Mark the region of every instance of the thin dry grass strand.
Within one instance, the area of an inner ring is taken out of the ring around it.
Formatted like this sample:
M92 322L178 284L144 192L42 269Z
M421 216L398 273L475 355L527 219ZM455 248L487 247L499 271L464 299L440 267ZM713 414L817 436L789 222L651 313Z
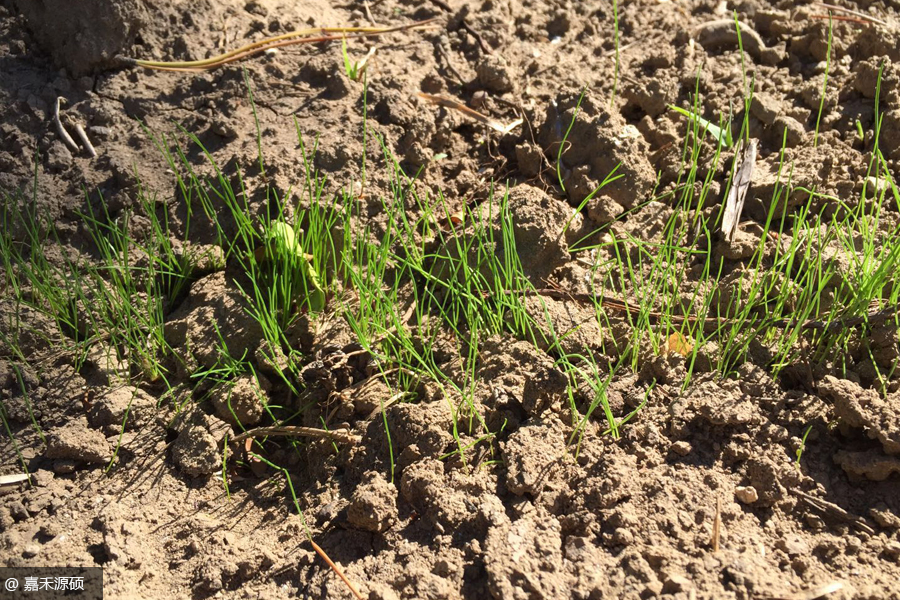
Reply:
M363 597L353 583L346 577L342 571L328 556L320 546L310 539L310 542L315 550L319 555L340 578L358 600L363 600Z
M117 58L125 65L136 66L159 70L185 72L198 72L207 71L275 48L306 43L317 43L352 38L375 36L379 35L424 27L433 23L437 18L391 27L330 27L305 29L263 39L236 49L207 59L192 61L158 61L138 59L121 56Z
M461 102L456 100L419 91L418 96L434 104L451 109L456 110L477 121L503 134L508 133L520 125L525 121L521 118L517 119L508 124L503 124L472 109Z

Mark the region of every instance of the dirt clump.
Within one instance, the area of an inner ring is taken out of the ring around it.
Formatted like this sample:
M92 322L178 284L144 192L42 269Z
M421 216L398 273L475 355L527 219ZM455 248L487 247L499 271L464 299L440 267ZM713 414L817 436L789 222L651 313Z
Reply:
M561 94L548 108L544 120L539 129L539 139L553 165L560 148L566 140L561 157L564 170L562 175L570 203L579 204L612 175L621 176L602 187L587 206L588 214L592 212L592 204L613 202L629 210L644 201L656 182L655 172L647 159L648 146L640 132L617 112L610 111L608 105L589 92L582 97L577 94ZM594 215L600 215L604 212L617 212L608 205L606 209L593 208ZM573 139L582 142L574 144Z
M146 426L155 417L156 400L142 389L128 386L114 388L95 400L88 414L88 418L92 427L99 429L109 436L118 432L123 426L127 431Z
M354 526L360 529L377 533L383 532L392 526L397 517L397 508L396 504L398 493L394 485L387 481L379 473L371 473L357 488L350 500L347 510L348 521Z
M839 379L827 375L819 385L819 389L825 399L833 403L836 416L849 427L861 429L869 437L880 442L884 451L888 454L900 454L900 414L897 410L899 398L895 393L882 399L875 390L865 390L852 381Z
M98 431L89 427L86 419L78 419L47 432L47 445L44 456L50 459L81 461L89 463L101 464L109 462L112 457L112 449L105 436Z
M150 16L141 1L114 2L107 0L90 0L82 3L76 13L72 13L68 2L57 0L41 0L36 2L22 1L16 3L27 19L29 25L39 42L53 57L57 64L69 70L75 78L87 75L99 69L117 66L116 57L131 46ZM59 146L59 152L66 151L65 146Z
M224 384L217 386L213 392L211 399L217 416L233 426L252 426L260 422L268 403L266 390L271 387L267 380L261 376L242 375Z

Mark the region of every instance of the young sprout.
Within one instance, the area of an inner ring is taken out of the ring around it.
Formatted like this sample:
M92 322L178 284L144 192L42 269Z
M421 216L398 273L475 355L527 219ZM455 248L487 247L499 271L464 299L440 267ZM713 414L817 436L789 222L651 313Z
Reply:
M696 122L718 142L721 147L723 145L729 148L733 147L733 141L732 132L730 126L720 127L705 119L697 114L682 108L669 104L669 108Z
M807 437L812 429L812 425L809 425L806 429L801 439L801 443L796 452L796 458L795 465L799 470L800 466L800 461L805 448Z
M376 53L376 48L373 46L362 60L355 62L351 61L347 49L346 36L342 40L342 56L346 75L353 81L359 81L365 72L369 60Z

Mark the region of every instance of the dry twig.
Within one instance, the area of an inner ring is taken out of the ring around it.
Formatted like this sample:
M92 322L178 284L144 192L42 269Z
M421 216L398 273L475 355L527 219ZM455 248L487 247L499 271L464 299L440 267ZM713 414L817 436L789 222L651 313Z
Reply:
M78 137L82 145L89 154L91 158L95 158L97 156L97 152L91 143L84 129L80 123L75 125L75 130Z
M503 124L472 109L456 100L421 92L417 95L422 98L434 104L461 112L467 116L503 134L508 133L524 122L523 119L519 118L508 124Z
M19 474L5 475L0 476L0 486L9 486L16 485L25 481L29 481L29 475L24 473Z
M121 56L117 57L124 66L138 66L157 70L181 72L201 72L211 70L275 48L307 43L316 43L374 36L424 27L432 23L437 19L429 19L392 27L332 27L304 29L264 39L208 59L192 61L156 61L135 59Z
M796 489L790 490L803 501L809 507L821 513L842 521L847 522L852 524L862 531L871 535L875 534L874 529L866 523L864 519L851 514L839 506L835 504Z
M840 6L819 2L815 2L814 5L830 11L841 12L857 18L857 22L871 23L887 27L888 23L882 20L852 9L846 8ZM837 20L846 20L848 19L837 16L833 16ZM819 15L813 15L814 18L819 18ZM829 18L825 16L821 18Z
M260 427L249 430L235 436L228 441L233 442L237 442L255 437L268 436L307 437L325 439L329 439L335 442L347 444L355 444L361 441L360 437L351 433L347 429L329 430L298 426L271 426L269 427Z
M63 125L60 118L60 104L66 100L61 97L57 97L55 107L53 118L58 134L66 146L72 151L76 153L79 151L79 147L72 138Z
M344 574L340 568L332 561L320 546L310 539L310 542L315 550L344 583L358 600L363 600L363 597L354 585Z
M716 510L713 527L711 543L713 552L718 552L720 539L721 527L721 496L717 494L716 499Z

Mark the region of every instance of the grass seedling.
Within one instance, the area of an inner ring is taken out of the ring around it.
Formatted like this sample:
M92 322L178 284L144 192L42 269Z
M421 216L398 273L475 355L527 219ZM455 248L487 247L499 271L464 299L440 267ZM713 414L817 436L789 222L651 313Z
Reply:
M800 445L796 451L795 467L799 470L801 458L806 446L806 441L809 434L813 426L809 425L806 429L801 439Z
M569 135L577 117L582 102L587 91L586 85L582 90L582 91L576 104L572 117L557 151L556 164L556 169L558 181L561 188L565 193L566 190L563 182L561 166L562 157Z
M46 445L47 441L34 413L33 406L28 393L25 383L25 379L18 365L13 365L13 369L16 375L23 398L33 427L38 436L43 444Z
M376 49L373 45L364 58L358 61L352 61L347 50L346 36L342 40L342 56L345 74L353 81L358 81L363 77L368 65L368 62L375 53Z
M731 130L730 125L719 126L703 118L699 114L670 104L668 107L691 120L692 122L697 123L702 130L710 135L720 146L723 145L728 148L732 148L734 143Z
M8 410L5 405L0 399L0 420L6 433L9 438L15 453L22 467L24 474L28 476L29 483L31 483L31 478L27 463L19 445L15 438L9 425L8 416Z
M618 0L613 0L614 34L615 60L613 86L610 101L611 110L614 106L616 95L618 82L620 63L620 48L619 27L618 4Z
M829 11L828 39L827 43L826 64L823 85L817 115L814 139L814 147L817 146L820 124L824 106L830 69L832 48L833 20L831 12Z

